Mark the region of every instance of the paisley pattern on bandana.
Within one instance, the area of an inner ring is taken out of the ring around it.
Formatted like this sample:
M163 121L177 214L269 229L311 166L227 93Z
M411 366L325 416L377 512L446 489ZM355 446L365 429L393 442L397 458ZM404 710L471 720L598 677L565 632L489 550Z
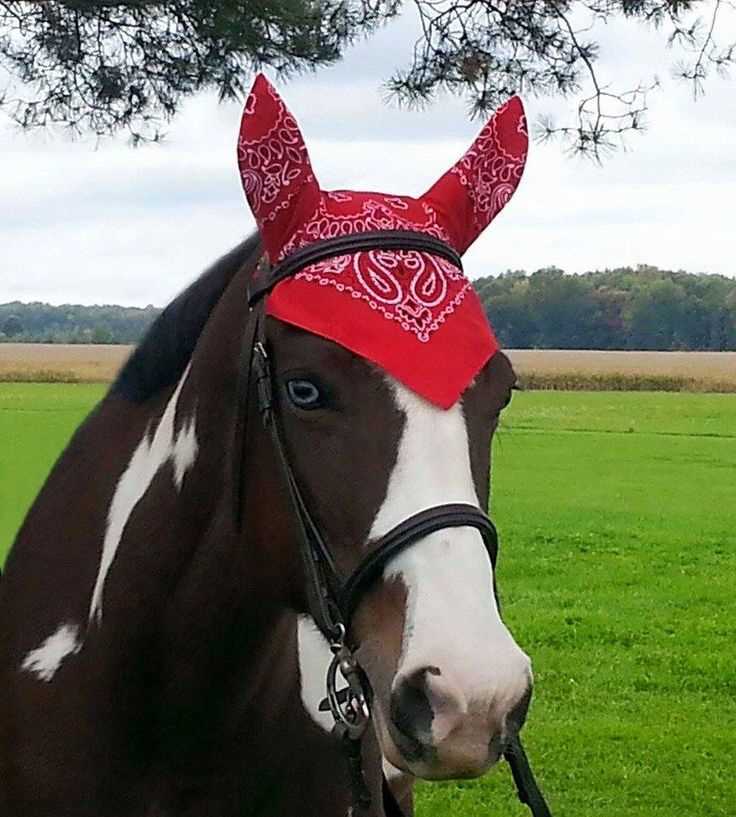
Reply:
M261 222L273 220L278 212L288 207L291 200L300 190L290 183L302 175L302 168L306 163L306 148L299 144L299 132L295 120L286 113L282 103L279 119L265 136L253 143L240 145L243 155L243 165L241 175L245 192L254 201L254 211L258 212ZM309 171L306 178L313 179L313 175ZM251 169L250 164L259 169Z
M296 275L295 279L332 287L366 303L370 308L382 314L385 319L395 321L402 330L413 334L419 342L426 344L473 287L459 270L444 259L417 252L398 252L370 251L334 258L307 268Z
M468 280L459 269L442 258L419 252L390 252L375 250L329 259L312 265L297 273L295 279L330 287L363 303L425 344L433 333L440 327L472 288ZM449 243L449 236L439 223L436 214L426 203L402 196L386 196L379 199L368 194L345 191L323 192L316 211L283 248L277 260L281 260L297 249L323 239L344 235L379 230L409 230L427 233Z
M435 212L423 201L407 197L345 191L324 191L318 202L316 210L285 244L276 260L278 262L302 246L327 238L369 231L402 229L428 233L446 242L450 240L448 233L439 223Z
M295 119L288 110L283 101L268 82L257 82L246 101L243 117L248 118L252 125L246 138L242 128L237 146L238 162L243 187L259 227L263 232L265 225L275 222L279 216L287 216L290 209L299 202L294 200L302 193L305 185L317 186L311 167L307 150Z
M516 123L516 139L509 139L507 134L499 133L506 112L513 101L509 101L500 109L469 150L450 172L456 175L466 189L473 204L474 227L480 232L508 202L520 181L526 159L527 134L526 119L522 112Z
M313 173L308 153L295 120L271 84L260 74L247 100L238 143L238 161L244 190L257 221L269 261L275 265L298 249L326 239L377 230L406 230L432 235L463 253L509 200L521 177L526 157L527 137L523 109L517 97L510 100L493 117L464 156L421 197L344 190L322 191ZM420 251L386 251L378 249L331 258L309 266L277 285L267 300L268 314L336 342L380 366L427 399L447 409L453 405L498 347L479 300L464 273L444 258Z

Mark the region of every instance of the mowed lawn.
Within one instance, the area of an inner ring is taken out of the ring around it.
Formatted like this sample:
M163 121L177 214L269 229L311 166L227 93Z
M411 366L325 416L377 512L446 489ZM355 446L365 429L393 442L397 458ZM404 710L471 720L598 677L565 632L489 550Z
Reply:
M736 812L736 501L736 395L531 392L516 394L495 443L493 513L502 537L499 577L507 622L534 660L537 690L525 734L528 753L556 817L671 817L675 815L732 817ZM4 552L42 478L75 426L104 391L102 386L1 384L0 389L0 555ZM423 784L418 795L418 817L521 817L529 812L515 800L509 773L504 766L478 782Z
M100 384L0 383L0 565L27 510L49 470L75 429L108 388Z

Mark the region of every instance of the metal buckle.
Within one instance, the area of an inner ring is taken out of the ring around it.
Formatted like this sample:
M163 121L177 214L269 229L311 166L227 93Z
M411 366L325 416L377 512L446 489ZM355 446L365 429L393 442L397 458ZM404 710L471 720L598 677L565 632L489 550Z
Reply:
M337 727L355 741L359 740L364 733L370 720L371 714L361 671L353 653L344 642L345 630L343 624L338 624L339 636L329 645L333 653L333 658L328 669L326 683L329 707ZM338 670L348 686L347 690L337 691L337 676Z
M254 344L254 367L256 371L256 388L258 397L259 409L264 425L266 426L270 423L273 406L273 393L271 375L269 367L269 358L264 344L260 340Z

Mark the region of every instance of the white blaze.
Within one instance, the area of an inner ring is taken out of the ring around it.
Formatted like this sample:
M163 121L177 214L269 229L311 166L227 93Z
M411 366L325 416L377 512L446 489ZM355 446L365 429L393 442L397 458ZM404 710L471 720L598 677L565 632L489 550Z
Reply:
M437 666L458 685L468 703L491 703L502 711L515 704L528 687L531 665L501 620L493 592L491 563L480 533L472 528L454 528L438 531L418 541L389 562L385 570L385 578L400 576L407 589L407 608L401 656L397 673L406 674L425 666ZM447 503L466 503L481 507L471 473L469 442L464 414L459 404L444 412L389 378L398 408L405 414L405 422L394 468L389 478L386 497L371 527L370 538L379 538L402 521L424 509ZM299 666L302 703L313 721L329 732L333 724L331 714L319 711L319 704L325 695L325 676L331 657L329 646L309 616L299 616L297 625ZM384 772L390 780L403 774L384 759Z
M188 365L166 407L152 438L147 428L128 465L118 482L109 510L100 563L90 606L89 619L100 619L102 615L102 600L105 581L114 560L126 526L134 509L145 494L159 470L170 461L173 462L175 487L180 491L185 473L193 464L198 452L194 415L184 422L176 434L174 428L178 400L189 370Z
M501 620L492 589L492 566L480 533L472 528L454 528L437 531L418 541L390 561L384 572L386 580L399 575L408 590L407 613L398 674L407 674L427 666L438 666L461 690L467 702L490 702L504 709L514 704L526 689L530 675L530 663ZM445 411L422 399L397 382L390 379L398 406L406 418L394 469L390 477L386 498L374 521L370 536L376 539L416 512L447 503L468 503L480 507L472 477L468 433L460 403Z
M301 698L304 708L315 723L329 733L334 725L333 717L329 711L325 712L319 710L319 704L326 696L326 678L332 655L329 644L317 627L310 615L300 615L297 620L297 635Z
M37 648L28 653L22 663L21 669L36 675L40 680L47 682L51 681L65 658L80 651L82 645L78 637L79 628L75 625L69 624L63 624Z

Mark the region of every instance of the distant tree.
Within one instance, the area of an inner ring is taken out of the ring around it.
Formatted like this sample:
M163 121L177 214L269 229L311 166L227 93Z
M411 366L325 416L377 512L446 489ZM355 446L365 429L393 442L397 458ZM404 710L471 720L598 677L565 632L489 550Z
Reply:
M98 325L93 328L91 333L90 342L96 344L108 344L113 343L113 336L109 329L103 326Z
M686 310L684 288L670 280L660 280L638 290L632 303L629 324L629 348L638 349L665 350L682 347L683 323Z
M22 304L18 301L7 304L0 304L0 330L11 316L17 316L23 324L23 340L36 342L67 343L135 343L140 339L160 311L151 307L144 309L114 306L87 306L73 305L53 306L41 303Z
M592 310L588 323L588 335L586 339L585 348L594 349L616 349L620 344L620 339L625 333L625 325L624 312L627 299L626 293L619 289L602 284L598 286L586 281L587 285L591 287L589 298Z
M732 349L736 349L736 285L725 298L719 308L719 318L718 322L717 335L714 339L717 343L710 348Z
M7 337L12 338L20 335L23 331L23 325L21 320L16 314L12 314L6 318L2 325L2 331Z
M540 335L545 338L545 344L554 348L580 348L590 345L590 338L595 327L593 323L596 316L590 288L583 279L577 276L568 276L559 268L546 268L533 273L529 282L529 297Z
M215 88L222 99L242 94L252 69L267 65L284 74L335 62L350 42L373 31L403 9L403 0L235 0L218 4L192 0L63 0L50 2L0 1L0 64L24 85L17 94L7 93L4 107L26 128L58 123L104 136L126 127L134 138L159 138L161 125L173 116L184 98L203 88ZM388 79L389 90L404 102L422 105L443 89L467 97L473 113L485 113L515 91L577 98L571 123L539 122L537 130L541 137L560 136L570 147L599 159L618 144L624 134L642 129L648 93L658 83L651 77L630 88L618 87L597 74L598 44L589 35L590 22L626 17L663 30L668 43L683 55L674 70L700 94L711 71L725 71L736 59L736 44L718 42L719 23L730 0L421 0L412 0L406 14L417 13L422 30L410 65Z
M499 286L494 290L490 288L479 291L489 318L499 339L504 346L535 347L539 342L539 328L536 313L529 297L529 279L524 273L513 273L499 278Z

